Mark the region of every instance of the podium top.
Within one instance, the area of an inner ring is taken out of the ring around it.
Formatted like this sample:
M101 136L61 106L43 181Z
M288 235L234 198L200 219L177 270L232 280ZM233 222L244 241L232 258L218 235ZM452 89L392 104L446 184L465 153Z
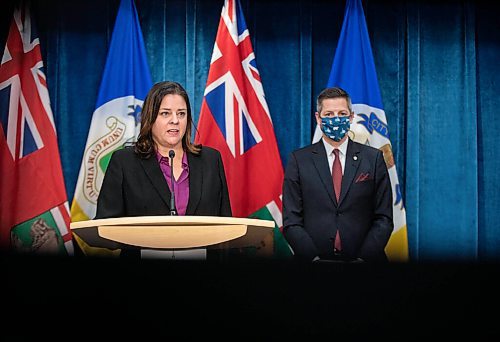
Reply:
M202 247L207 248L238 248L252 246L262 246L267 245L271 246L272 237L275 225L275 221L258 219L210 216L140 216L138 217L125 217L101 219L74 222L70 224L70 229L89 245L93 247L103 247L113 249L120 248L118 244L151 248L171 249L194 248Z
M210 216L137 216L135 217L126 217L99 219L74 222L70 223L70 228L74 229L104 226L125 226L129 225L140 226L162 226L205 225L241 225L274 228L276 222L268 220L245 218L228 217Z

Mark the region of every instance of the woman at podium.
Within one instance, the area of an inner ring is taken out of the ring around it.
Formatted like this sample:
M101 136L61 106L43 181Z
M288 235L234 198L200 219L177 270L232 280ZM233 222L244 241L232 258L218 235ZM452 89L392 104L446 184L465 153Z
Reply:
M155 84L150 90L144 102L141 117L141 127L137 142L131 146L115 151L112 155L104 177L97 204L96 219L129 216L176 215L218 216L232 216L231 208L223 162L219 151L209 147L194 144L191 140L193 123L190 102L186 90L178 82L164 81Z

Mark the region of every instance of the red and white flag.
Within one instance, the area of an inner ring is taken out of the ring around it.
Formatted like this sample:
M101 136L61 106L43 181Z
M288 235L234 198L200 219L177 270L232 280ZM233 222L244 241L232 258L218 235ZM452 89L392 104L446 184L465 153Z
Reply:
M283 168L270 115L250 38L241 7L238 0L226 0L223 6L211 62L199 119L198 130L195 141L215 148L221 152L224 164L233 214L236 217L251 217L274 220L278 229L282 227L282 205L281 201L283 176ZM281 254L280 249L285 253L290 253L280 231L275 229L275 253Z
M44 72L39 40L28 7L15 10L0 67L0 229L0 248L4 250L15 250L24 252L66 254L73 254L73 247L69 227L70 217L59 152L56 131Z

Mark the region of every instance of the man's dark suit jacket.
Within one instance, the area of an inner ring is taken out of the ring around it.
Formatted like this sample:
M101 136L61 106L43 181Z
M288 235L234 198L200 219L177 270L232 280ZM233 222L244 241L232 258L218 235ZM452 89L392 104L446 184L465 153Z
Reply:
M105 218L129 216L143 216L170 215L170 199L171 193L159 165L157 158L153 156L147 159L142 159L135 153L133 148L129 147L114 152L109 163L98 198L96 218ZM187 152L189 168L189 199L185 215L210 216L232 216L225 173L220 153L216 150L209 147L203 146L199 156Z
M382 152L377 149L349 140L347 149L344 173L342 180L341 195L338 204L334 192L333 183L325 148L322 141L291 153L285 172L283 191L284 234L296 257L311 260L317 256L321 258L332 258L334 238L338 229L341 239L343 256L347 258L361 258L367 261L387 261L384 250L393 229L392 191L389 176Z

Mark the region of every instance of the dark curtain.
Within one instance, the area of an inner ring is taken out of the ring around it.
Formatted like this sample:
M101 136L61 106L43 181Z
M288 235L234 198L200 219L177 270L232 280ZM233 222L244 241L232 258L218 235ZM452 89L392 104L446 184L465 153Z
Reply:
M496 147L500 141L500 118L495 115L500 107L500 45L499 6L489 1L394 1L372 0L363 3L398 172L407 212L410 259L417 261L487 261L500 259L500 217L497 213L500 202L500 161L496 156ZM326 84L343 20L345 1L297 0L241 0L274 125L282 161L285 166L290 152L311 142L314 127L315 97ZM61 1L39 0L33 2L56 124L68 199L72 199L119 0L89 0ZM196 123L199 113L223 0L174 1L166 0L136 0L146 46L153 81L176 80L184 85L191 97ZM1 46L3 50L14 1L6 1L1 4Z

